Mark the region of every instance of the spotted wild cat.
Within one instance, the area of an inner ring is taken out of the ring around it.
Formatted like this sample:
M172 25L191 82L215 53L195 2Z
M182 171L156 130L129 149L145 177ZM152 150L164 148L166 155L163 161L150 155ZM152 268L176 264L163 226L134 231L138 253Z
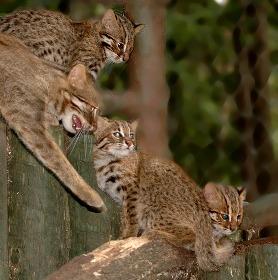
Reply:
M96 128L96 117L97 109L95 104L92 99L94 91L90 80L90 76L86 74L86 68L82 65L78 64L72 69L67 77L60 71L55 69L31 53L29 49L14 37L0 34L0 112L8 124L16 133L22 141L45 166L49 169L78 197L88 205L94 207L96 211L101 211L105 209L104 203L100 197L81 177L71 165L57 144L56 144L47 130L49 125L56 124L61 121L65 129L72 133L82 132L82 130L91 131Z
M155 231L166 237L168 241L177 246L184 247L193 242L198 262L201 268L207 270L215 270L229 258L233 251L233 244L227 240L223 243L217 245L214 236L214 229L210 215L208 206L202 191L190 177L177 165L172 161L158 158L136 151L136 142L135 137L136 123L130 123L123 121L112 121L105 118L98 117L98 129L94 132L96 139L94 149L94 164L99 188L106 192L119 203L123 202L122 237L125 238Z
M100 70L108 63L120 63L128 60L133 48L135 36L144 26L140 24L136 25L126 16L116 14L109 8L100 20L90 20L79 22L75 22L65 15L61 13L47 10L29 10L17 11L0 18L0 31L17 37L23 41L32 51L36 55L57 65L67 73L75 65L81 63L87 67L95 81Z

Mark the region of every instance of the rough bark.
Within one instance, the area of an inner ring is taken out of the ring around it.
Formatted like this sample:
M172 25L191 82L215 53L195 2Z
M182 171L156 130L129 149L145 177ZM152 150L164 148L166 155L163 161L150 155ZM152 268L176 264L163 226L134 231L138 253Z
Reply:
M7 207L8 215L8 231L5 233L7 238L9 270L9 277L4 279L36 280L45 277L51 271L55 270L69 259L68 251L69 243L68 229L67 194L57 179L42 166L24 146L13 132L9 131L8 136L8 151L9 155L8 168L8 203ZM55 132L57 142L62 146L63 140L63 134L57 129Z
M118 232L118 222L117 209L107 197L105 199L109 210L103 215L92 213L74 199L52 173L45 169L32 154L19 140L13 132L6 128L5 122L0 121L0 166L1 170L0 185L0 279L23 280L36 280L41 279L77 255L96 248L101 244L117 236ZM71 156L72 160L77 168L87 181L94 184L92 165L92 136L86 136L90 141L86 153L85 149L86 143L81 139ZM64 134L62 128L52 130L53 135L60 147L64 147Z
M264 240L256 241L261 244L252 243L250 244L241 244L237 253L219 272L205 273L199 270L193 253L183 249L174 247L163 240L150 240L144 236L140 238L132 238L106 243L96 250L92 252L75 258L56 272L47 277L47 280L63 280L67 279L84 280L94 279L105 280L115 280L164 279L209 279L222 279L244 279L246 273L245 266L245 255L258 254L256 259L264 258L270 261L272 265L264 269L264 276L259 280L271 280L277 279L278 273L271 258L277 257L278 253L278 239ZM259 268L256 268L252 262L252 270L248 270L247 273L250 277L257 274ZM257 278L247 278L251 280Z

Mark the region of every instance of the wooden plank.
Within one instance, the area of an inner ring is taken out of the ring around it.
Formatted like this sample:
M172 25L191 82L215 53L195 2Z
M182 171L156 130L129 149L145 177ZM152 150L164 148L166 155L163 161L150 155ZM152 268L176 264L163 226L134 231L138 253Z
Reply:
M0 175L1 173L0 180L0 279L8 279L8 252L7 248L8 236L8 210L7 206L8 200L7 190L8 186L7 167L7 145L6 124L1 117L0 119Z
M108 209L107 213L95 213L91 212L85 207L79 204L80 203L73 199L69 199L69 209L71 220L71 245L70 258L92 250L111 239L117 238L119 234L119 209L113 201L99 189L96 186L96 181L93 169L92 155L93 149L93 138L89 135L85 135L80 138L75 147L69 154L68 157L72 164L83 178L100 193Z
M10 279L27 280L36 280L43 279L49 272L53 271L59 267L69 259L69 229L68 202L67 193L55 177L46 170L21 143L14 133L9 133L9 143L12 152L12 156L8 164L9 176L10 180L9 187L9 202L8 206L9 216L9 234L8 239ZM56 139L61 146L63 142L63 134L59 129L56 133Z

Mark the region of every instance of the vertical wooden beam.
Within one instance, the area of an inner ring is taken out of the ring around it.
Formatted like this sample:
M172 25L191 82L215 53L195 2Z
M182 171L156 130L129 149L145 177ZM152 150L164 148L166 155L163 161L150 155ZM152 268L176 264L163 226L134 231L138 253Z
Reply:
M8 240L8 207L7 209L8 201L8 188L7 165L7 141L6 128L6 124L1 117L0 122L0 175L1 173L0 180L0 279L8 279L8 252L7 248Z
M108 209L107 213L96 213L90 212L87 208L80 205L75 199L71 198L69 200L69 207L71 230L71 245L70 256L71 258L94 249L111 239L117 238L119 234L119 209L113 201L99 189L97 188L93 166L92 156L93 148L93 138L89 135L82 136L72 151L69 151L68 157L74 167L84 179L100 193Z
M51 271L53 271L69 260L69 227L68 204L68 194L55 177L46 170L32 155L19 140L13 132L9 132L9 141L11 157L8 163L9 177L8 211L9 215L9 231L8 235L9 265L9 279L32 280L42 279ZM63 132L58 130L55 134L58 143L62 146L63 140Z

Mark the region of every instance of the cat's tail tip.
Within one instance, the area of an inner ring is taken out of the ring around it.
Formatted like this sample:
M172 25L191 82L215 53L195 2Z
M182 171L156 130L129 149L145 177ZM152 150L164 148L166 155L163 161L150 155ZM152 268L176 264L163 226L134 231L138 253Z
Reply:
M95 211L93 212L99 213L103 213L107 211L107 208L105 204L103 203L102 205L98 207L92 206L90 207Z
M90 210L96 213L103 213L107 211L107 208L102 199L98 199L98 203L96 203L96 200L92 201L88 201L88 200L86 201L87 207Z
M92 189L89 189L91 190L84 195L79 197L81 200L89 210L96 213L102 213L107 211L107 208L104 202L98 193Z

